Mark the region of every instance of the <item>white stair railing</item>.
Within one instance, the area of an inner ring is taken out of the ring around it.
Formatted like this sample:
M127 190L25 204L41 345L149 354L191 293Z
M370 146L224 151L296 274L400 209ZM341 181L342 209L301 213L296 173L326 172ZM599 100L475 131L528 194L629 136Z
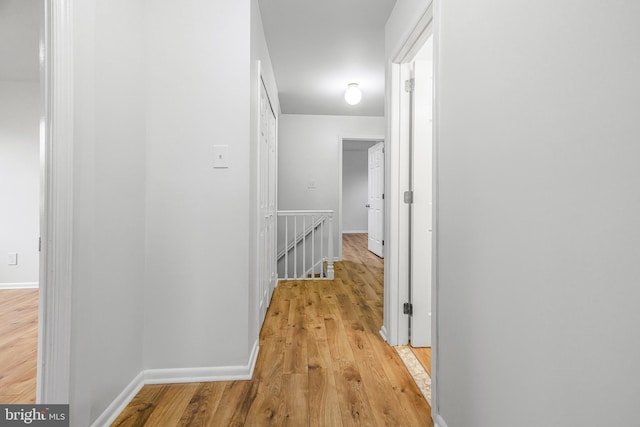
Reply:
M278 211L279 249L277 258L278 266L278 278L283 279L312 280L325 279L334 280L333 253L333 210L319 210L315 211L299 210L284 210Z

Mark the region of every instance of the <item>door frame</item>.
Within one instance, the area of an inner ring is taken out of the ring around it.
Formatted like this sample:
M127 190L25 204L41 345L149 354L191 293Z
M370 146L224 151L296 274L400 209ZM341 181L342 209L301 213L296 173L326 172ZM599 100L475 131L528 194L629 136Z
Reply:
M410 339L412 347L432 347L431 314L431 279L433 240L433 221L429 216L433 214L433 181L433 123L431 123L431 131L424 132L425 123L418 114L419 96L421 90L431 91L428 95L431 99L429 103L431 118L433 113L433 88L429 81L433 81L433 64L431 55L431 62L414 58L410 64L402 64L411 68L411 78L414 82L412 91L410 95L412 121L411 125L412 135L410 146L410 186L415 198L410 206L410 278L409 282L410 302L412 306L412 314L410 318ZM426 142L420 138L430 138L426 149L421 149L422 142ZM419 260L429 258L429 263ZM432 42L432 36L425 43ZM431 200L424 200L427 194ZM430 72L429 79L424 76ZM423 166L428 162L428 169ZM427 325L418 328L416 325ZM431 202L429 207L425 202ZM430 71L422 67L429 67ZM426 182L428 186L421 185Z
M42 33L43 52L41 66L41 85L43 96L43 129L41 155L41 171L42 199L40 220L41 226L41 240L37 378L36 384L36 402L50 404L69 404L71 345L72 243L73 235L73 60L72 15L71 0L44 0L44 15Z
M388 154L385 158L387 175L387 190L385 228L388 245L385 262L384 308L383 325L380 333L390 345L404 345L408 343L409 317L402 312L403 303L409 300L409 280L408 265L410 230L409 225L409 205L403 202L403 192L409 189L409 176L405 172L409 166L409 140L411 131L409 115L406 106L408 101L404 89L404 81L408 76L408 64L422 47L429 37L433 36L434 68L433 83L433 202L432 291L432 417L437 425L442 423L438 409L438 321L439 317L438 304L438 201L438 126L439 36L438 16L440 0L431 0L397 53L391 55L392 60L387 65L387 93L388 105L387 128Z
M343 217L343 160L344 140L348 141L352 140L357 141L385 142L385 135L340 135L338 138L339 153L338 158L339 169L338 186L338 233L339 239L338 246L338 250L334 252L338 255L334 257L334 261L341 261L342 259ZM386 181L386 172L385 174L385 183Z

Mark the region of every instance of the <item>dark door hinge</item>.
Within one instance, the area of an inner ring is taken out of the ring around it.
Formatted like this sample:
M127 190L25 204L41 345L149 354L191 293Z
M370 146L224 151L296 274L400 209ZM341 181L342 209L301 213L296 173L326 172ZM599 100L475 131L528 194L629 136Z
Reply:
M385 242L383 239L382 241L382 246L386 245L385 244Z
M413 307L411 303L404 303L403 308L403 313L405 314L412 315L413 313Z

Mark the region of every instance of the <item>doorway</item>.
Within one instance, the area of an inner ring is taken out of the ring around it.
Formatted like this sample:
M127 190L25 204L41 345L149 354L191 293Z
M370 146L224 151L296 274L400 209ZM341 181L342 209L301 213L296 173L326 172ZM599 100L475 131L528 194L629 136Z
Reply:
M387 169L389 173L386 205L388 217L385 227L388 239L387 268L385 272L385 321L381 333L389 344L397 346L416 345L430 345L432 408L437 413L437 273L436 269L437 249L437 179L437 130L433 126L437 113L434 93L436 74L437 42L433 28L433 4L430 4L393 57L388 69L389 113Z
M410 190L411 194L410 213L410 257L409 302L411 306L411 315L409 319L410 339L411 347L432 347L431 318L432 269L433 193L433 136L433 37L430 36L410 63L402 66L410 68L409 90L411 117L410 158Z
M383 158L384 146L384 136L355 136L353 137L340 137L339 180L339 232L340 240L343 241L343 234L367 234L368 247L371 251L371 238L378 241L380 248L371 252L383 259L384 254L381 249L384 238L384 205L382 201L384 189L384 162ZM376 170L381 173L371 177L371 167L376 165L371 162L371 149L380 153ZM371 195L377 193L377 205L372 205ZM342 243L339 247L339 259L342 259ZM379 185L373 185L377 176ZM376 207L378 211L375 215Z
M0 340L7 344L0 351L0 401L4 403L36 403L36 374L37 364L40 269L39 237L40 233L42 190L41 182L42 166L43 108L42 81L40 57L41 31L44 21L44 0L30 0L4 3L0 16L0 49L10 60L0 62L0 197L5 208L0 213L0 252L2 259L0 268Z

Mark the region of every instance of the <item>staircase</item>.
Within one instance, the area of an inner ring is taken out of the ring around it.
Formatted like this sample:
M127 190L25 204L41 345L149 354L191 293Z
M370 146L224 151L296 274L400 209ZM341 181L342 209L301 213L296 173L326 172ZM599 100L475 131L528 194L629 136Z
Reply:
M278 278L283 279L308 280L334 280L333 233L333 210L283 210L277 212L278 222L278 252L277 256Z

